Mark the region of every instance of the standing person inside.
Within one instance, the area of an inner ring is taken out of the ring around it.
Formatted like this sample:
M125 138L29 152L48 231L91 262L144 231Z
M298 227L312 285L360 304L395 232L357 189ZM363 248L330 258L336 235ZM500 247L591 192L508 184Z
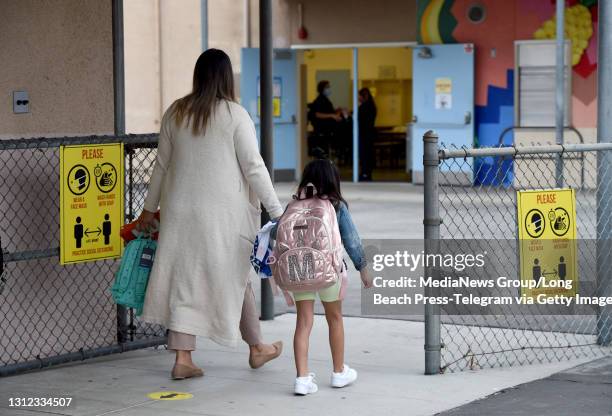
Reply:
M309 104L310 118L314 130L316 134L332 134L336 133L338 123L343 120L341 109L336 109L330 99L331 91L330 81L324 80L317 83L317 92L318 94L315 100Z
M161 214L158 247L147 290L142 318L147 322L163 325L168 329L168 348L176 351L176 361L170 377L175 379L203 376L203 371L193 363L191 353L195 348L196 336L206 337L222 345L235 346L240 336L250 347L249 366L257 368L280 355L283 343L265 344L262 339L258 313L250 281L251 266L249 260L252 243L260 224L260 200L272 218L279 217L283 211L259 151L254 125L247 111L235 102L233 72L229 57L222 50L210 49L201 54L196 63L193 78L193 91L170 106L162 118L157 158L150 182L144 208L137 225L140 230L152 228L155 211L160 207Z
M309 155L314 156L315 154L314 149L318 147L325 151L331 146L338 147L342 139L343 134L346 129L345 119L343 110L339 108L335 108L330 98L331 94L331 87L330 82L326 80L322 80L317 85L317 91L318 95L314 101L308 105L309 110L308 115L308 119L312 125L313 129L313 133L308 139L308 143Z
M376 138L375 119L376 121L377 110L375 102L369 89L363 87L359 92L358 97L359 101L358 116L359 138L359 155L361 170L360 181L372 181L372 173L374 166L374 142Z

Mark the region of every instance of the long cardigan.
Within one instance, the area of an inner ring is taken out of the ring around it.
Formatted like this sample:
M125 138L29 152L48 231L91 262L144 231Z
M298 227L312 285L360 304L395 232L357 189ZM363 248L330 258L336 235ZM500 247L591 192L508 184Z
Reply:
M236 103L220 100L217 105L203 135L194 136L189 125L177 126L169 108L162 120L157 157L144 206L147 211L155 211L159 204L161 216L158 247L145 299L143 319L148 322L160 324L171 330L207 337L220 344L234 346L239 338L239 323L246 285L253 272L249 260L252 242L259 227L261 201L271 217L281 216L282 209L259 151L254 125L247 111Z

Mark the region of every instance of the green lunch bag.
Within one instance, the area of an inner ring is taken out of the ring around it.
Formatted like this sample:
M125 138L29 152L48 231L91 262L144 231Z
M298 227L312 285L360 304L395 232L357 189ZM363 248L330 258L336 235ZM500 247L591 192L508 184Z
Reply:
M125 248L119 269L116 274L114 283L111 289L111 293L116 304L136 309L137 316L141 315L143 307L146 290L154 259L157 246L157 242L151 239L139 237L129 242Z

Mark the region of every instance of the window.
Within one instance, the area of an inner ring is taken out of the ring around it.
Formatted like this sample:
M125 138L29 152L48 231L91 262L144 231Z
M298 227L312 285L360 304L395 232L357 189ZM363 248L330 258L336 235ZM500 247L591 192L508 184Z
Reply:
M515 71L514 75L515 85L515 125L521 127L555 127L556 102L555 93L556 61L556 46L555 41L541 41L515 41ZM566 41L565 76L565 109L564 126L570 125L571 103L571 50L569 41Z

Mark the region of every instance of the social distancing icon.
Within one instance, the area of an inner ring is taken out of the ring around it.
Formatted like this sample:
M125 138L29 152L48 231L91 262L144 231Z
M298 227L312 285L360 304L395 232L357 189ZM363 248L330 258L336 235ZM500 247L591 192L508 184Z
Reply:
M520 269L520 277L522 281L531 280L535 281L538 287L534 288L525 287L521 289L521 294L529 297L541 294L553 296L558 295L574 296L577 292L578 280L576 234L575 193L573 189L553 189L549 190L537 190L517 191L517 196ZM571 290L564 287L546 287L540 283L551 280L572 281Z
M121 255L123 246L119 233L123 220L123 144L105 144L86 146L62 146L60 154L60 173L62 186L60 192L60 231L61 236L60 249L60 262L64 264L117 257Z

